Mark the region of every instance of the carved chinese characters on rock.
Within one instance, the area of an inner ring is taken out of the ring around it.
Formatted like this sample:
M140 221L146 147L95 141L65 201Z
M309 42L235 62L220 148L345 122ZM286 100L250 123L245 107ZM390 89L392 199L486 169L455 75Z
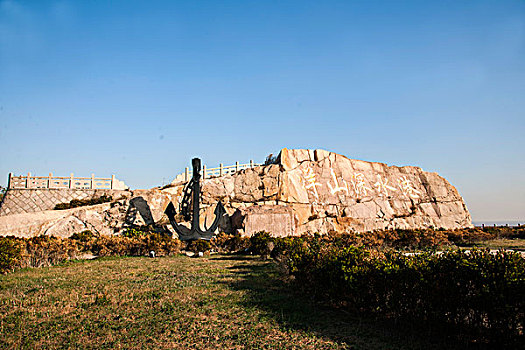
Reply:
M316 201L319 201L319 195L317 189L317 187L323 186L317 182L316 175L310 165L306 169L302 169L303 175L303 179L304 187L307 189L308 193L312 194L315 197Z
M352 182L353 189L355 194L357 198L362 198L368 196L368 193L372 191L372 189L367 186L364 175L360 173L357 173L352 175L351 184Z
M379 196L384 197L389 197L389 191L394 192L398 190L388 184L388 179L384 179L380 176L382 175L377 175L377 181L374 185L377 191Z
M347 196L349 193L348 186L345 180L343 178L342 183L343 186L340 186L337 180L334 170L330 167L332 183L329 181L327 184L329 188L332 195L333 195L339 192L346 192Z
M421 192L415 189L412 183L406 176L403 176L399 179L398 180L400 189L404 196L408 198L417 199L421 197L419 196Z
M402 196L408 199L416 199L420 198L421 193L405 175L398 178L392 177L388 178L384 175L377 174L375 182L371 182L361 173L357 172L352 174L350 179L346 180L340 176L338 177L334 169L330 168L330 178L324 183L319 182L317 175L311 165L309 165L302 169L302 178L304 187L307 191L309 197L314 196L316 204L320 199L320 193L325 193L319 190L326 185L328 192L326 193L333 196L344 195L352 197L358 200L367 197L376 197L388 198L394 196Z

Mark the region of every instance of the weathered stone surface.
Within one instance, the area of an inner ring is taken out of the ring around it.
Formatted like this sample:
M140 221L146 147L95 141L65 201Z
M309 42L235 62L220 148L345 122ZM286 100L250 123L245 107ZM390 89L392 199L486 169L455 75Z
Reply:
M126 190L92 189L8 189L5 197L0 207L0 216L22 213L37 212L48 210L52 210L58 203L68 203L75 199L79 200L97 198L104 196L110 196L116 199L123 197L128 197L132 193Z
M294 233L316 232L325 233L331 230L342 231L364 231L395 228L419 228L440 227L451 229L471 226L471 219L463 200L455 188L436 173L425 172L421 169L413 166L397 167L380 163L349 159L341 155L323 150L292 150L282 149L279 158L279 164L258 167L231 175L235 183L234 189L216 192L224 178L206 179L203 185L203 192L209 204L228 197L230 201L264 205L268 199L275 200L277 204L285 205L292 209L295 223ZM226 207L239 208L242 206L225 203Z
M278 158L278 163L241 170L236 173L202 181L201 226L209 226L213 220L215 205L220 200L224 205L228 215L221 219L220 230L227 232L244 232L248 235L263 229L277 235L300 234L308 232L353 231L363 232L380 229L403 228L440 228L453 229L471 226L471 218L463 200L456 189L436 173L426 172L417 167L410 166L400 167L380 163L349 159L341 155L323 150L293 150L283 149ZM61 211L52 211L0 216L0 235L14 234L24 236L43 234L67 235L84 227L103 234L118 232L131 225L162 224L167 222L163 211L171 200L178 209L182 198L184 183L164 189L135 190L114 203ZM24 194L13 194L13 200Z
M20 237L30 237L43 234L61 237L67 237L76 232L80 232L87 229L100 234L109 234L114 232L114 228L110 225L116 221L107 220L105 215L110 209L110 204L107 203L93 206L76 208L67 210L54 210L17 214L0 217L0 235L12 235ZM123 215L120 219L124 221Z
M294 221L293 212L290 207L282 205L260 205L247 208L244 213L245 219L243 230L245 234L250 236L258 232L264 231L272 233L277 236L287 236L294 235L294 230L295 226Z
M68 237L72 235L76 232L81 232L87 229L87 225L84 222L73 215L71 215L59 220L46 230L45 234L52 236L61 237Z

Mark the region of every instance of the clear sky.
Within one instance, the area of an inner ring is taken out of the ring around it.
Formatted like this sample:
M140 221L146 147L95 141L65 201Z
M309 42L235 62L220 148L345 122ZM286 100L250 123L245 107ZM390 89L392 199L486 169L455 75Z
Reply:
M109 176L113 173L133 188L147 188L167 183L198 155L209 166L254 160L258 162L282 148L322 148L354 158L397 165L417 165L428 171L436 171L458 188L475 220L525 220L525 1L226 1L45 1L0 0L0 184L6 186L8 173L47 175L50 171L56 175Z

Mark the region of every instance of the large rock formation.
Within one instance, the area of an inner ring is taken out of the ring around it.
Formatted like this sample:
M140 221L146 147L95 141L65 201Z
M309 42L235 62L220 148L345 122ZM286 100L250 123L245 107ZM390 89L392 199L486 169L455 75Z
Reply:
M380 229L403 228L441 228L451 229L471 226L471 218L463 200L455 188L437 174L426 172L419 168L411 166L399 167L383 164L350 159L332 152L321 150L293 150L283 149L275 164L248 169L232 175L203 181L203 202L211 204L221 199L228 209L242 209L255 204L266 206L260 211L268 211L268 206L272 206L276 209L282 206L291 208L291 220L293 220L289 234L300 234L308 232L316 232L325 233L331 230L341 232L352 230L362 232Z
M309 232L352 231L363 232L380 229L403 228L440 228L453 229L471 226L471 218L463 200L455 188L436 173L430 173L413 166L399 167L383 164L350 159L334 153L322 150L293 150L283 149L274 163L242 170L230 175L202 180L202 224L210 224L214 218L213 209L218 200L222 201L228 213L221 221L220 231L250 234L263 230L279 235L296 235ZM60 215L53 211L39 213L38 224L30 225L31 218L17 218L17 214L0 217L0 234L15 234L13 221L25 222L26 235L53 234L67 235L72 231L82 228L91 229L102 233L117 232L131 225L154 224L164 225L166 221L163 212L171 200L178 209L185 183L181 182L165 189L138 190L114 203L70 210ZM49 213L49 221L39 217L44 213ZM12 217L10 225L4 219Z

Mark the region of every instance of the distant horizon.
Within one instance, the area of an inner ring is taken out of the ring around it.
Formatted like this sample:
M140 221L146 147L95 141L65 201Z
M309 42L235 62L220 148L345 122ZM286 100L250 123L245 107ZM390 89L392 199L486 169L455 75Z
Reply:
M486 226L494 226L492 225L500 226L504 226L508 223L508 226L519 226L517 225L524 226L525 222L524 220L520 221L520 220L500 221L486 221L483 220L479 221L472 221L473 226L480 226L484 224Z

